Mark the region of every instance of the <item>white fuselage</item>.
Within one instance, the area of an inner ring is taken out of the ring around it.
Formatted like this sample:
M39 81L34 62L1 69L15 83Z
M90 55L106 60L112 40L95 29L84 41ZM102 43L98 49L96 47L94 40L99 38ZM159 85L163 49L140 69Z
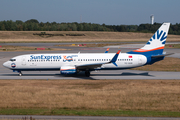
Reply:
M46 70L61 70L59 69L63 66L77 66L81 65L92 64L104 63L106 64L102 64L101 67L95 68L94 69L104 70L107 69L125 69L137 67L146 64L147 60L147 58L143 55L138 54L134 54L120 53L115 63L118 65L116 66L112 63L107 63L112 59L115 54L113 53L89 53L83 54L85 53L79 54L68 53L66 54L31 54L18 56L13 58L9 61L5 62L3 65L8 68L14 70L26 71L29 70L41 70L39 71Z

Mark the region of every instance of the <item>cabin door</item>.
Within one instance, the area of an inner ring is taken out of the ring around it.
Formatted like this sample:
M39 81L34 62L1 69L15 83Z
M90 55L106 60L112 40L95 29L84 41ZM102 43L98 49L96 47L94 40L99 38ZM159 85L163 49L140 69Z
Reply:
M140 55L138 58L138 64L142 64L142 57Z
M26 57L24 55L22 58L22 65L26 65Z

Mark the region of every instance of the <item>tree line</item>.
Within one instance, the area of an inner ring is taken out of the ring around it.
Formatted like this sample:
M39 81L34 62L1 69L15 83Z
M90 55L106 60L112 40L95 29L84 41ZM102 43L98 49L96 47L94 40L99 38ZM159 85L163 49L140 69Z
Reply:
M13 21L11 20L4 21L0 21L0 31L103 31L122 32L136 32L153 33L160 27L162 23L154 23L154 25L149 24L131 25L109 25L101 24L103 25L91 23L79 23L75 22L71 23L59 23L53 22L51 23L47 22L45 23L37 21L39 20L33 19L31 19L24 22L20 20ZM176 23L176 24L170 26L169 34L171 34L180 35L180 24Z

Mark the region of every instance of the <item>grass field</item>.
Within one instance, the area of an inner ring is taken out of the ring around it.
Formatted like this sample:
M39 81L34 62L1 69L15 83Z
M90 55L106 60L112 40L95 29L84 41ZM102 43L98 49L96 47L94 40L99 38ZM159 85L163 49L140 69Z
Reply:
M86 36L60 36L44 37L36 35L33 35L33 33L40 33L43 31L0 31L0 43L9 42L118 42L125 41L123 42L134 41L148 41L153 34L154 33L143 33L125 32L102 32L84 31L45 31L46 33L51 34L83 34ZM167 41L180 41L180 35L168 35Z
M151 65L147 65L135 68L131 69L134 70L138 70L153 71L180 71L180 59L178 58L165 57L165 59L161 61L159 61Z
M71 115L99 115L122 116L176 116L180 117L180 81L178 80L47 80L1 80L0 85L0 114L46 114L50 115L54 114Z
M180 49L180 44L169 44L164 46L166 47L164 48L176 48Z
M34 47L20 46L4 45L3 44L0 48L0 52L16 51L37 51L37 48ZM43 52L44 51L58 51L71 50L69 49L55 48L44 48Z

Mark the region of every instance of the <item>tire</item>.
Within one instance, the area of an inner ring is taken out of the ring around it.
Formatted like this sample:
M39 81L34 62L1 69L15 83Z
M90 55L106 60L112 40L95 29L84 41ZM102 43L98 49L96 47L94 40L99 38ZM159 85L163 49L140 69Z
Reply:
M85 71L85 75L86 77L90 77L90 71Z
M20 70L19 72L19 76L22 76L22 74Z

